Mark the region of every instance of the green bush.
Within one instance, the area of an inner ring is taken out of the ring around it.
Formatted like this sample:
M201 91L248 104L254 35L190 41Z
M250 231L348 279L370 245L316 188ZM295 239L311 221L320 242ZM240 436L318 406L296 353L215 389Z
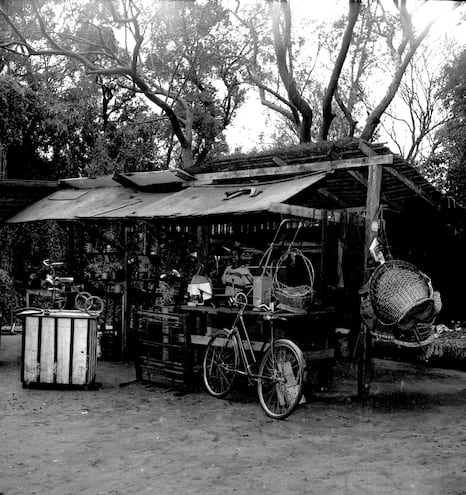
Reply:
M6 271L0 268L0 323L3 319L3 323L5 323L9 320L13 310L14 310L17 305L17 298L14 289L13 285L13 281Z

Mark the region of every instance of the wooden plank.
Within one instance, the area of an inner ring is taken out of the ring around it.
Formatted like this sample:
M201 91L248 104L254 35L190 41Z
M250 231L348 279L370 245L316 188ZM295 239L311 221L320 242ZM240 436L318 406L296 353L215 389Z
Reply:
M371 157L364 157L349 159L323 161L321 162L310 162L299 164L270 167L245 169L235 170L223 172L205 173L197 174L195 183L196 185L205 184L211 184L215 181L273 176L287 175L314 172L329 172L333 170L344 169L350 169L364 167L375 164L378 165L393 165L393 154L386 155L379 155Z
M82 385L86 384L88 351L88 319L80 318L76 318L74 321L74 337L73 342L72 365L71 384L76 385Z
M50 384L54 382L55 349L55 318L45 317L42 320L42 324L40 348L40 382Z
M318 209L281 203L271 203L269 206L269 211L275 213L279 213L285 215L290 215L304 218L309 219L322 220L322 210Z
M326 262L328 254L327 252L328 246L328 217L327 210L323 210L324 215L320 225L321 235L321 241L322 249L319 255L319 263L317 268L316 279L314 282L316 285L318 291L322 291L324 287L324 280L326 280Z
M379 217L381 190L382 176L383 171L381 167L376 166L369 167L367 192L366 209L365 243L364 258L364 281L368 280L370 274L368 270L369 260L370 255L369 248L372 241L377 235L379 227ZM358 396L364 400L368 397L370 389L371 349L371 334L365 323L361 320L360 327L359 343L360 347L360 355L358 363Z
M338 206L342 208L346 208L347 206L348 205L334 194L324 188L318 188L317 190L320 194L329 199L335 202Z
M56 382L59 384L68 384L69 382L70 359L71 339L71 318L57 318L57 352L56 375Z
M418 195L432 206L438 210L441 210L441 206L437 204L422 191L422 189L405 176L395 169L391 167L385 167L385 171L386 170Z
M352 170L348 170L348 174L352 176L355 179L366 187L368 187L368 181L360 172ZM401 211L404 209L398 203L394 201L389 199L382 191L380 194L380 199L381 199L386 203L391 206L397 211Z
M322 349L302 352L307 361L318 360L330 359L334 358L334 348L330 348L326 349ZM202 335L192 335L191 340L192 344L201 345L206 347L209 342L211 337ZM254 351L261 351L263 347L264 343L259 341L251 341L251 344ZM246 349L250 349L249 348L246 342L244 342ZM269 344L266 343L265 350L268 348Z
M33 189L42 188L57 188L59 184L59 181L41 180L28 180L6 179L0 179L0 186L10 186L22 188L35 188Z
M209 342L211 337L210 336L202 335L191 335L191 343L197 345L207 346ZM264 343L259 341L251 341L251 345L253 350L256 351L261 351L264 345ZM247 342L244 342L245 349L249 350L249 346L248 346ZM268 346L268 344L267 343L265 350Z
M88 320L88 343L89 341L88 358L87 383L91 383L95 381L96 376L97 360L97 320L93 318Z
M38 348L39 338L39 318L37 317L29 316L25 318L24 340L23 363L23 379L24 383L37 382L39 375Z
M364 269L367 270L369 255L370 257L369 248L371 243L377 235L378 229L374 228L376 222L378 227L379 217L379 213L381 194L382 172L382 168L378 166L369 166L369 174L367 184L366 213L365 240L365 262Z
M335 355L334 349L332 348L327 348L329 349L324 349L309 351L305 351L303 352L304 358L308 361L312 362L313 361L329 359L333 359Z
M170 335L171 329L169 323L164 319L162 323L162 342L167 345L170 341ZM162 352L163 360L165 361L169 361L170 357L169 347L165 345L162 348ZM169 312L167 308L162 308L162 312L166 314Z

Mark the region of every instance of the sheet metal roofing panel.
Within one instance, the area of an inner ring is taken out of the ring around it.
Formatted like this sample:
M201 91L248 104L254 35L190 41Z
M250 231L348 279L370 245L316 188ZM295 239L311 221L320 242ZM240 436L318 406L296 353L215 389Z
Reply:
M8 223L15 223L48 220L70 220L84 217L115 216L124 216L117 213L129 207L133 208L137 205L144 205L154 200L154 194L138 192L118 186L113 187L90 189L66 189L60 190L33 204L9 219Z
M114 187L118 185L114 179L113 180L113 175L109 175L105 176L77 178L60 179L60 185L78 189L89 189L107 187Z
M284 180L267 183L261 183L245 185L232 184L226 185L202 186L193 186L159 199L150 204L134 207L134 213L127 214L128 217L158 218L181 218L233 214L241 214L267 211L271 203L284 202L306 188L311 186L325 177L327 173L318 173L313 175L290 180ZM247 189L252 187L256 189L257 195L251 197L249 194L239 195L230 199L225 199L225 193L232 193L241 189Z
M248 213L266 211L271 203L286 201L304 189L314 184L326 176L325 172L291 180L286 180L254 185L257 195L252 197L247 194L225 200L225 193L252 187L233 184L221 186L213 186L189 187L176 193L146 193L119 186L113 187L89 189L60 190L30 206L7 221L11 223L28 222L46 220L66 220L90 218L177 218L214 215Z
M39 181L2 179L0 181L0 224L30 205L49 195L58 189L58 181Z
M158 171L139 172L131 173L115 173L114 178L115 181L120 183L125 186L140 189L145 189L157 186L172 184L177 184L181 187L186 181L176 175L175 171L167 170L162 170Z

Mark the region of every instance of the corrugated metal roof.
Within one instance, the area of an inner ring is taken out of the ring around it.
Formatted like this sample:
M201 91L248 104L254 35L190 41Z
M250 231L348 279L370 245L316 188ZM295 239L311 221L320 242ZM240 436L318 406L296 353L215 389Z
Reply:
M58 188L58 181L47 181L39 180L35 181L29 180L24 180L2 179L0 182L0 223L4 222L13 215L27 207L40 199L49 195Z
M316 183L325 177L327 173L318 173L313 175L290 180L286 180L243 186L236 184L204 186L193 186L160 199L153 203L138 208L128 217L143 217L182 218L232 214L243 214L267 211L271 203L283 202L288 200L300 192ZM225 193L233 193L242 189L250 189L253 186L257 195L242 194L227 200Z
M165 194L156 195L148 193L138 192L119 186L114 187L70 190L60 190L33 204L9 219L8 223L15 223L48 220L68 220L83 217L96 217L110 215L119 216L117 212L130 208L139 207L157 199Z
M60 185L70 187L76 189L88 189L108 187L113 187L118 185L114 180L112 175L104 175L106 176L88 177L70 178L64 179L60 179Z
M156 171L139 172L129 173L115 173L113 179L124 186L134 188L139 190L157 192L163 192L164 189L173 191L181 189L186 184L186 180L177 176L176 171L168 170L160 170Z
M284 202L325 177L325 172L295 179L254 185L256 195L242 194L227 200L225 192L232 193L243 188L237 184L196 187L196 185L174 193L149 193L137 191L120 186L113 187L72 190L60 190L25 209L7 221L13 223L47 220L65 220L89 218L182 218L229 214L240 214L267 211L271 203Z

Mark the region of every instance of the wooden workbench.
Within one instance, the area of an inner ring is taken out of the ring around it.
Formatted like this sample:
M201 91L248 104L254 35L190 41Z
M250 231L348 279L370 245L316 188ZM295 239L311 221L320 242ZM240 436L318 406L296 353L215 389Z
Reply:
M334 348L334 337L336 313L333 308L315 308L305 314L287 312L275 312L285 320L274 320L274 326L277 331L277 336L289 338L297 343L302 350L308 367L319 369L319 375L318 380L320 388L329 386L332 379L335 355ZM191 346L198 346L198 352L194 354L194 363L199 362L205 347L216 330L220 328L228 328L233 322L238 309L222 306L216 307L200 305L195 306L183 305L178 309L187 314L186 322L190 336ZM265 318L268 313L263 311L251 309L243 312L251 339L251 345L256 352L264 349L264 343L268 338L267 322Z
M137 379L144 381L157 382L159 378L168 378L174 386L186 389L196 382L195 377L200 373L205 349L216 329L230 327L234 320L237 310L229 307L197 306L182 305L178 307L176 313L170 312L139 311L136 326L136 332L138 336L136 365ZM274 326L278 337L287 337L296 342L302 350L308 366L308 370L316 370L319 388L330 386L333 374L334 360L334 351L333 344L335 311L328 309L320 309L316 309L305 315L286 312L277 312L284 320L274 320ZM268 339L268 323L265 318L267 312L250 309L243 312L254 351L264 351L264 344Z

